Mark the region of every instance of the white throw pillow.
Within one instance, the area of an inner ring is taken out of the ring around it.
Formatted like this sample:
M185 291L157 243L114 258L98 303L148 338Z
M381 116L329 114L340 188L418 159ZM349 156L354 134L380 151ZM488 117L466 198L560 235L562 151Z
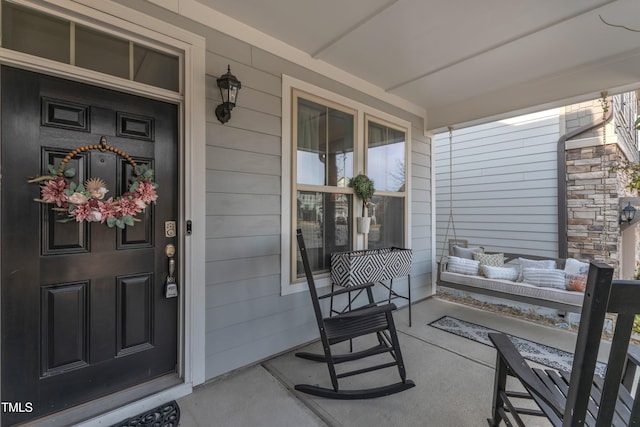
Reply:
M477 261L453 256L449 256L447 266L447 271L461 274L470 275L478 275L479 262Z
M484 276L490 279L502 279L507 280L514 281L518 278L519 272L515 268L503 267L498 267L487 265L481 265L480 268Z
M585 262L582 262L572 258L566 259L564 271L565 273L565 285L567 290L579 290L583 292L586 286L586 280L588 275L589 263Z
M567 274L574 274L587 275L589 268L589 263L585 262L582 262L572 258L566 259L564 271Z
M565 282L565 274L563 270L555 269L525 268L523 272L523 282L526 283L541 287L546 287L558 289L566 289Z
M518 258L520 269L520 273L517 281L523 281L523 273L524 269L528 268L547 269L556 269L557 265L555 260L534 260L523 258Z

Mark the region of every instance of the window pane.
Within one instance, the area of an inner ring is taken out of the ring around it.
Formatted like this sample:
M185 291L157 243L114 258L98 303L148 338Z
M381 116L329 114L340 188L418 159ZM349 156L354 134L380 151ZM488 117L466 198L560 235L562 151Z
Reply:
M404 131L400 131L374 122L368 122L368 134L367 171L368 175L374 182L376 190L380 191L401 192L405 191L405 141L406 139Z
M3 47L59 62L70 63L70 25L68 21L61 20L30 10L2 2L2 41Z
M354 116L350 114L307 100L298 98L297 137L297 182L301 184L320 185L347 187L348 179L353 176Z
M129 42L125 40L113 37L105 33L94 31L84 27L76 26L76 65L80 67L97 71L122 78L129 78Z
M179 91L179 60L177 56L168 55L163 53L140 46L134 45L134 80L140 82L174 91Z
M314 273L328 271L330 267L330 253L351 250L352 244L351 195L305 191L297 191L297 227L301 227L311 268ZM296 272L296 278L304 277L305 273L298 252Z
M368 235L368 249L374 249L393 246L400 247L405 247L404 236L404 226L405 216L404 197L374 196L369 207L368 215L372 218L371 221L370 231Z

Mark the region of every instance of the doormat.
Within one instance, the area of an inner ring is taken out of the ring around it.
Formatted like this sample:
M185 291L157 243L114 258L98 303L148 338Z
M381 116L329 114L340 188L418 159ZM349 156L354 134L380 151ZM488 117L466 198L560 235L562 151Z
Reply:
M180 410L176 401L171 401L154 409L130 418L126 420L113 425L112 427L178 427L180 419Z
M524 358L558 370L563 370L570 373L573 359L573 353L508 334L506 334ZM433 327L489 346L493 346L487 335L492 332L501 332L484 326L465 321L449 316L444 316L428 324ZM606 364L601 362L597 362L596 373L603 377L606 371Z

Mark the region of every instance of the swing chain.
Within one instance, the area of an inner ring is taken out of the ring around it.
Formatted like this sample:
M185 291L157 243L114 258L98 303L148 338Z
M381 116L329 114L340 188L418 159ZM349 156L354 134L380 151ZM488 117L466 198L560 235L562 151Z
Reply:
M450 226L453 230L454 241L457 241L457 236L453 214L453 192L452 177L453 175L452 170L453 166L452 157L452 153L453 127L449 126L448 128L449 132L449 214L446 229L442 245L440 260L441 262L445 255L445 248L447 245L447 241L449 233Z

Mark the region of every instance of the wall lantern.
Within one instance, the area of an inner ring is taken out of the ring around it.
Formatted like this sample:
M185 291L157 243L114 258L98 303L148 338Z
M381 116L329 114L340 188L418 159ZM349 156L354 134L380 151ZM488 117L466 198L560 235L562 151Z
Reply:
M636 211L635 207L631 205L631 202L629 202L628 205L621 210L619 220L619 224L622 224L624 222L631 223L635 216Z
M221 123L225 123L231 118L231 111L235 106L238 92L241 87L241 83L230 71L230 67L228 64L228 71L217 79L217 84L220 90L221 96L223 103L217 106L215 110L216 116Z

